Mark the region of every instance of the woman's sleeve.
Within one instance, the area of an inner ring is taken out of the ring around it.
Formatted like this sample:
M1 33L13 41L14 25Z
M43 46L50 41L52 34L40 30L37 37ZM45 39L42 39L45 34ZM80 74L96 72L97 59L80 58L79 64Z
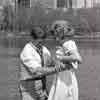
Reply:
M71 40L69 41L64 43L63 45L66 56L67 54L68 53L73 56L76 60L77 61L80 63L81 61L82 60L79 52L75 42Z
M69 52L77 52L78 50L75 42L71 40L69 41L64 43L63 46L66 54Z

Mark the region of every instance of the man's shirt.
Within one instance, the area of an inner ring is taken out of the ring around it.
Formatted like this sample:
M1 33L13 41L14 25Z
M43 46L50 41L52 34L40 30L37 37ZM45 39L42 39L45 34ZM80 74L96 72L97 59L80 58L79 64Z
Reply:
M26 44L20 55L20 58L23 65L25 65L31 72L31 68L33 71L35 68L42 67L42 60L40 55L37 51L37 47L31 42L30 42ZM44 66L48 65L50 63L50 59L51 55L48 49L44 46L43 47L43 57L44 61L43 59L44 63ZM32 78L31 74L30 76L28 72L27 71L26 73L24 69L23 71L24 67L21 67L21 80L26 80L24 79Z

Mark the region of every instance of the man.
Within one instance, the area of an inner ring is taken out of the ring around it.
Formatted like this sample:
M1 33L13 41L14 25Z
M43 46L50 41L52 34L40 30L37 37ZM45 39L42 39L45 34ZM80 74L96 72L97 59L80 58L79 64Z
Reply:
M59 66L57 65L58 67L48 67L50 66L54 66L54 64L53 64L51 59L51 55L49 51L44 45L44 41L43 41L45 37L45 35L43 31L40 27L34 27L31 32L32 39L34 39L37 41L33 41L33 40L26 44L20 55L21 64L20 79L20 91L22 99L23 100L47 100L46 82L46 77L45 77L46 75L54 73L58 71L66 69L64 67L64 66L59 64ZM60 67L61 65L62 67L61 69Z

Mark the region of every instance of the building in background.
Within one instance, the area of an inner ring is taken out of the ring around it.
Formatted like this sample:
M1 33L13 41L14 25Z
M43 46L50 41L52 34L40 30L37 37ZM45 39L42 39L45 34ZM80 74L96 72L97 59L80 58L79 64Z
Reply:
M10 5L17 6L15 5L25 7L30 7L34 6L37 2L39 2L45 6L45 7L54 9L61 8L67 8L65 9L70 8L89 8L93 7L98 6L100 5L100 0L0 0L0 8L3 8L1 7L7 3L12 4Z
M31 7L35 5L35 3L39 2L45 6L46 8L50 8L55 9L62 8L66 9L71 8L92 8L100 5L100 0L16 0L17 4L25 7Z

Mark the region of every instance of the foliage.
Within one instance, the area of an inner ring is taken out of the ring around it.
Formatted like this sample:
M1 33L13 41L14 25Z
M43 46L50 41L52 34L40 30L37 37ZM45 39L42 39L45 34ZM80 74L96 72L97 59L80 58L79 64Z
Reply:
M4 17L2 23L3 21L3 29L8 30L26 31L28 31L33 27L35 26L33 25L39 25L43 27L46 33L51 34L50 31L51 27L50 27L53 21L60 19L69 20L72 24L76 31L76 33L80 34L81 35L90 34L92 32L100 31L100 7L96 8L86 9L80 9L76 10L76 11L72 9L65 12L60 9L55 10L46 8L45 9L44 5L38 2L34 6L30 8L20 7L15 11L15 9L10 5L5 5L3 11L3 15Z
M3 27L2 25L3 29L8 30L8 29L13 30L14 26L14 22L15 18L14 20L15 16L14 9L9 3L8 5L4 5L2 13L3 19L2 21L3 25L2 23Z

